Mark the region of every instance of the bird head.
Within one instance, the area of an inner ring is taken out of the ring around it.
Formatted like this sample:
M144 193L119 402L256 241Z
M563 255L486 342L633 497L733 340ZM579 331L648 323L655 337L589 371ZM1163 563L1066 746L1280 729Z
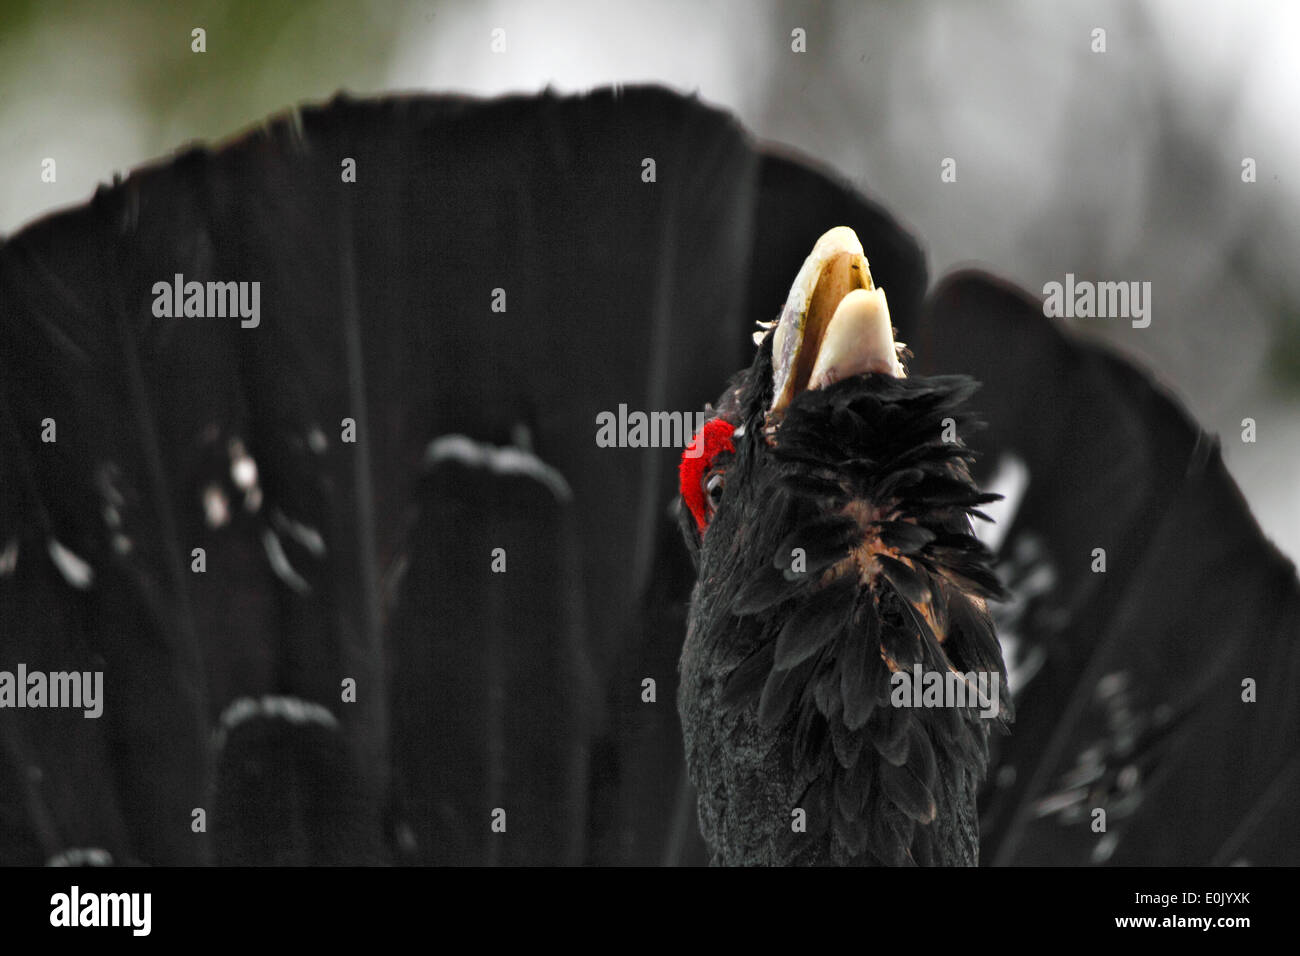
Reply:
M977 385L963 376L908 377L904 347L896 342L885 293L874 285L862 247L853 231L841 226L822 235L797 275L779 319L759 330L753 364L733 379L681 461L681 524L698 571L682 665L681 709L704 821L710 814L701 778L715 789L734 787L727 813L744 815L745 789L786 788L790 802L807 804L808 831L765 858L780 863L806 850L841 861L907 862L931 854L935 819L945 811L944 773L981 777L987 760L986 731L973 707L941 707L929 712L891 705L896 673L1006 674L985 602L1002 594L987 550L972 533L971 517L994 496L981 493L968 471L974 454L962 438L977 427L964 406ZM744 763L772 746L782 753L778 771ZM714 840L735 843L734 822L716 820ZM764 807L782 799L767 792L752 795ZM748 733L755 739L742 748L733 744Z

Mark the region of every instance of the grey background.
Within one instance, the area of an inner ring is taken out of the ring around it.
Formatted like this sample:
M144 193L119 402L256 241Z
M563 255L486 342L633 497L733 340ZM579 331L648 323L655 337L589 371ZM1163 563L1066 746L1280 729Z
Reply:
M0 230L9 234L46 210L86 200L98 182L197 139L220 140L294 103L324 100L341 88L362 95L397 90L462 91L485 95L553 87L567 93L609 83L660 82L733 110L756 135L817 158L884 204L916 232L928 249L933 277L962 264L982 264L1035 291L1073 271L1079 279L1151 281L1154 317L1146 330L1120 320L1080 320L1079 329L1143 359L1223 441L1225 458L1268 534L1294 559L1300 556L1300 284L1294 264L1300 220L1297 192L1300 5L1285 2L911 3L598 2L306 2L121 4L6 2L0 12ZM190 29L207 30L207 53L190 52ZM1258 443L1239 440L1244 417L1258 421ZM940 183L940 162L956 159L957 183ZM39 180L44 157L57 160L57 183ZM791 29L807 31L807 53L791 52ZM1242 158L1256 160L1258 182L1241 182ZM1106 53L1091 51L1094 28L1106 29ZM506 51L490 50L494 28L506 30Z

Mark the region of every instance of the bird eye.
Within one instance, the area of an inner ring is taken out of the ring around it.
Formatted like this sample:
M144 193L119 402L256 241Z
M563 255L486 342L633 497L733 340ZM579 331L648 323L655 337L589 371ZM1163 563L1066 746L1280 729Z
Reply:
M715 472L708 478L705 488L711 507L716 508L720 501L723 493L724 485L724 475L720 472Z

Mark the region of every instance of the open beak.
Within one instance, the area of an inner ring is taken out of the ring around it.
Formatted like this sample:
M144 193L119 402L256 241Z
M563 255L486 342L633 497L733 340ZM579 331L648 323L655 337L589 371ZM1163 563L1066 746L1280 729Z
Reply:
M873 371L904 378L905 373L897 355L903 346L896 344L884 291L874 287L861 243L851 228L839 226L825 232L819 239L795 278L773 337L773 402L768 415L780 413L800 391L825 387L845 378Z

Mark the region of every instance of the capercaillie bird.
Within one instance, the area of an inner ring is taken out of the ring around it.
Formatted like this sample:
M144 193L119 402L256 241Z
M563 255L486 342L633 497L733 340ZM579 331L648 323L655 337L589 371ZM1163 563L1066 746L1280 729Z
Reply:
M798 274L778 322L763 325L754 362L731 382L681 462L681 524L696 566L678 700L690 776L696 788L701 829L715 864L974 865L978 857L976 789L987 767L990 725L1005 728L1011 717L1008 703L981 712L971 695L962 706L898 707L902 675L924 672L1005 681L1005 666L985 601L1002 596L989 551L972 533L971 517L996 496L982 493L968 471L975 454L961 439L978 425L964 408L977 383L965 376L908 377L903 366L906 349L895 341L884 292L874 287L861 244L851 229L840 227L823 234Z
M680 655L694 571L661 507L675 492L668 447L608 450L580 425L621 404L648 410L692 407L750 359L744 327L782 301L792 268L829 221L846 221L863 237L897 323L918 353L908 373L966 372L981 382L978 478L1008 491L997 561L1012 600L998 620L1018 714L1013 736L995 737L980 806L980 862L1013 865L1293 865L1300 857L1299 682L1300 582L1230 474L1219 441L1150 370L1118 347L1044 315L1041 298L981 270L927 279L922 246L884 209L785 148L757 143L728 113L660 88L625 88L484 100L429 94L302 105L217 148L186 150L0 240L0 666L106 672L104 716L28 708L0 712L0 862L557 864L687 863L706 858L689 825L695 799L679 781L682 740L664 682ZM765 735L754 716L767 673L759 657L730 718L715 703L732 671L803 604L795 592L742 615L728 609L747 574L760 594L783 534L763 492L795 430L793 416L761 447L734 433L747 407L730 393L706 434L714 468L688 458L706 568L686 670L687 731L716 859L829 859L830 845L801 857L776 852L778 836L807 847L831 831L790 769L764 764L774 741L793 743L795 725ZM262 324L151 314L152 284L174 277L263 281ZM872 816L876 744L835 791L859 819L907 828L897 817ZM809 779L841 777L809 743L853 744L845 725L808 715ZM940 781L952 772L930 711L903 712L899 722L926 727ZM975 853L937 790L934 822L913 830L957 833L962 860ZM503 468L522 430L544 469ZM737 382L761 410L773 361ZM807 713L793 691L835 689L811 678L781 686L790 715ZM510 288L510 319L480 320L495 287ZM623 158L658 155L659 182L650 189ZM369 174L341 183L337 161L359 147ZM967 667L970 638L942 630L944 652ZM484 809L509 808L510 834L493 833ZM485 556L507 546L510 573L494 573ZM339 699L342 678L359 677L356 704ZM802 381L788 414L818 401ZM793 808L807 810L808 836L790 832ZM659 677L660 703L641 697L644 678ZM192 810L207 806L208 833L192 830ZM1108 811L1108 832L1093 831L1092 809ZM1172 297L1167 317L1197 327ZM1109 572L1094 573L1095 548L1107 551ZM555 469L569 492L535 477ZM344 415L360 441L342 441Z

